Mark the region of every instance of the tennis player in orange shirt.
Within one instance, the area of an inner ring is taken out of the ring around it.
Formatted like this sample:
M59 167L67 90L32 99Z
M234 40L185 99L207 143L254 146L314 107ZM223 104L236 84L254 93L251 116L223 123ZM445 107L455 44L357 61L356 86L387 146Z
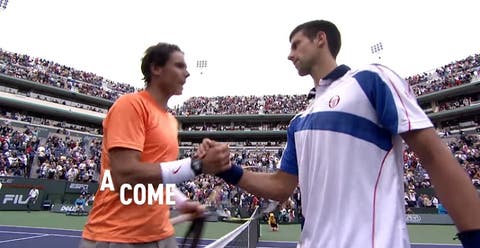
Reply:
M147 49L143 58L141 68L146 84L146 90L121 96L110 109L103 123L102 171L101 178L105 176L106 171L110 171L115 190L106 189L97 191L95 201L84 229L80 244L80 248L103 247L117 248L128 247L177 247L173 227L169 220L170 214L168 205L162 204L145 205L132 204L124 205L120 200L119 185L126 184L134 185L139 184L176 184L193 178L200 173L216 174L230 168L229 149L227 145L216 146L200 159L189 158L178 160L179 151L178 140L178 125L176 120L167 110L167 102L172 95L181 95L186 79L189 75L182 51L175 44L160 43ZM180 191L176 190L174 196L176 206L181 212L199 215L203 214L203 207L197 202L188 201Z

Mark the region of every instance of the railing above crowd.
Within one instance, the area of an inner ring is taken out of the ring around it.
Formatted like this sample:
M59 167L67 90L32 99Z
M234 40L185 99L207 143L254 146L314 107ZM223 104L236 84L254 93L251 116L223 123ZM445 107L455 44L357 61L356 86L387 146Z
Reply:
M113 101L123 94L137 91L134 87L128 84L114 82L92 73L86 72L40 58L36 58L26 55L8 52L0 49L0 73L15 77L53 86L68 90L102 98ZM304 109L308 105L307 94L301 95L276 95L254 96L228 96L206 97L191 97L182 104L171 109L172 114L185 116L192 115L244 114L292 114ZM414 92L418 96L453 87L468 83L479 79L480 71L480 54L476 54L423 73L407 77L406 79L412 86ZM452 107L444 106L445 110ZM104 110L99 109L102 113Z
M19 78L29 80L40 83L76 92L99 97L109 100L115 100L122 94L134 92L135 88L129 84L114 82L92 73L82 71L41 58L36 58L21 54L8 52L0 49L0 73Z
M84 109L100 113L102 113L106 114L108 111L108 109L94 106L65 99L58 97L54 97L34 92L29 91L25 93L18 90L18 89L10 87L0 85L0 92L3 92L15 95L22 95L22 96L34 98L40 100L72 107Z

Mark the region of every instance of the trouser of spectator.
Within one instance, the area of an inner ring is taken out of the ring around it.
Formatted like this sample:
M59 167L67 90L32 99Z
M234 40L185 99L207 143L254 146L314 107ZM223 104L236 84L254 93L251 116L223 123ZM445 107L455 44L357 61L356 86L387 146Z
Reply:
M304 218L303 214L300 214L299 217L299 219L301 227L301 231L303 231L304 224L305 220L305 216Z
M27 209L29 213L32 209L32 207L35 203L35 199L34 198L30 198L29 196L29 199L27 203Z
M162 240L146 243L140 243L136 244L108 242L99 242L83 239L80 242L79 248L178 248L178 245L175 237L173 235L172 237Z
M289 222L289 218L288 213L281 213L279 216L279 223L287 223Z

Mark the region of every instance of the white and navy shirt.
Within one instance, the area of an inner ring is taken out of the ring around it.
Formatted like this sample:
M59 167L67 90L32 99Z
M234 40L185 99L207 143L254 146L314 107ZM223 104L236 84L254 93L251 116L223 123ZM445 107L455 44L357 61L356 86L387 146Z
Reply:
M280 167L282 171L298 176L302 198L302 212L305 217L304 227L298 247L325 247L330 248L359 247L398 248L409 247L409 238L406 227L404 205L402 141L399 134L412 130L432 127L432 123L417 103L416 97L407 83L392 71L382 65L370 65L367 69L354 71L342 64L320 81L316 89L315 99L307 109L293 118L288 128L288 140L281 161Z
M35 188L32 188L29 192L29 198L34 199L39 195L39 190Z

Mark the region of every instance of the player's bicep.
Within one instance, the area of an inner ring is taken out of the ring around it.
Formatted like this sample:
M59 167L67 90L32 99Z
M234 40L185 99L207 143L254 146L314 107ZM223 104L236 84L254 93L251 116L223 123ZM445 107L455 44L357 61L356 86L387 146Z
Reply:
M431 170L431 161L436 157L447 154L450 158L451 154L447 146L443 143L434 129L435 128L424 128L426 129L415 130L407 132L401 134L401 136L407 144L412 151L420 158L424 167L428 167L427 170ZM437 165L442 166L448 164L446 160L445 162Z
M282 171L277 171L274 175L275 179L275 183L276 183L282 187L282 192L283 192L289 196L290 196L298 185L298 176L293 174Z
M287 131L287 144L281 158L280 163L280 171L296 176L298 176L298 167L296 147L293 126L292 128L292 123L291 125Z
M111 172L112 178L115 184L123 183L128 176L133 174L133 172L140 162L141 152L137 150L126 148L116 147L109 150L108 154L110 162Z

